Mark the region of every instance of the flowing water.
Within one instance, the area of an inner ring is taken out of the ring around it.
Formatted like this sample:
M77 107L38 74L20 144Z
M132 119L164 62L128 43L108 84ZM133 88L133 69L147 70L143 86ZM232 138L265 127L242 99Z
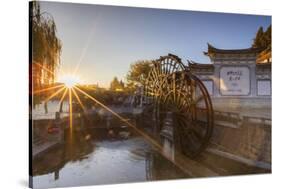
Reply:
M138 182L154 180L161 180L187 178L188 176L157 152L140 136L132 136L127 139L110 139L101 131L94 130L86 133L77 133L71 141L67 138L64 145L55 148L44 154L44 156L33 161L33 184L35 188L59 187L89 185L108 184L134 182ZM90 140L87 136L91 136Z
M117 121L110 117L105 110L93 108L95 114L88 114L93 118L101 117L91 122L84 121L74 122L73 128L73 136L67 128L64 137L64 143L53 148L45 152L40 156L33 160L32 166L33 176L33 184L34 188L43 188L58 187L77 186L137 182L186 178L193 177L191 169L201 176L236 175L259 173L266 173L271 171L249 166L212 154L204 153L194 161L189 160L185 161L176 154L173 144L167 140L162 141L161 149L154 149L155 143L153 147L144 137L136 133L134 129L125 126L124 122ZM48 113L45 115L44 105L39 105L32 111L34 123L43 121L39 119L55 119L55 114L59 109L58 101L53 101L48 103ZM117 107L109 107L119 113L127 113L129 109ZM68 105L65 103L62 116L67 116ZM39 128L43 128L41 124L37 124Z

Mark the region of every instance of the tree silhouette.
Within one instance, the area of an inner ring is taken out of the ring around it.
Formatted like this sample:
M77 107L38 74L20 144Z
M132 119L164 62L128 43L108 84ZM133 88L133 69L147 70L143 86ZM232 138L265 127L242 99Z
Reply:
M148 76L149 72L150 71L152 62L148 60L139 60L141 61L136 61L136 62L130 65L130 69L128 73L127 74L127 81L129 86L132 86L140 84L143 85L145 81Z
M34 88L41 88L43 84L50 84L54 82L55 74L55 70L58 66L60 62L60 58L61 50L62 46L60 41L57 36L56 26L52 15L46 12L41 12L40 5L37 1L33 1L32 4L31 16L32 34L32 56L33 78L32 76Z
M263 27L260 27L257 32L253 42L252 47L266 49L271 50L271 24L264 33Z

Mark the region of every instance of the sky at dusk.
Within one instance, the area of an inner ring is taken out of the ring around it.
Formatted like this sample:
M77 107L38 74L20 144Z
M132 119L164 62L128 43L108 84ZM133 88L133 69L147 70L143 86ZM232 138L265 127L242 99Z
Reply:
M209 63L209 58L202 53L207 50L207 42L218 48L227 49L247 48L251 46L254 37L259 27L262 26L266 29L271 23L271 16L245 15L217 13L187 11L139 8L93 5L81 4L48 2L40 2L42 12L46 11L52 15L56 23L58 35L62 42L61 69L64 73L69 73L78 68L77 73L83 82L88 84L93 83L107 88L115 75L120 79L124 80L129 68L130 64L138 60L147 60L156 59L169 53L172 53L180 57L185 64L187 59L202 63Z

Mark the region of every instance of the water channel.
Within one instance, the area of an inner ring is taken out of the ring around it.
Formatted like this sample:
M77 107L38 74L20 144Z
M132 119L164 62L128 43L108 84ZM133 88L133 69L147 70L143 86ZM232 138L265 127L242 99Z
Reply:
M178 154L174 155L174 148L166 141L163 142L160 150L143 135L138 132L133 128L128 126L117 118L111 117L106 112L95 109L97 113L89 115L95 120L89 124L84 121L73 122L73 133L68 127L68 122L64 123L65 132L63 138L63 142L46 151L39 156L33 159L32 165L33 183L33 188L44 188L93 185L138 182L158 180L180 179L184 178L226 175L235 175L259 173L267 173L267 170L249 166L208 153L203 154L195 160L191 160ZM43 120L54 120L56 110L58 106L57 102L51 102L47 114L44 113L44 108L41 104L33 110L33 119L36 127L46 127L46 121L43 125L37 124ZM61 115L67 118L68 115L66 107ZM117 112L122 110L117 107L110 107ZM170 154L176 158L166 158Z
M72 141L67 140L64 145L55 148L44 154L44 156L33 161L34 186L41 188L56 187L75 186L86 185L107 184L148 181L153 180L161 180L187 178L188 176L160 154L154 150L152 146L145 141L141 136L132 136L126 139L113 139L107 138L105 134L100 133L100 137L95 137L100 131L91 131L96 133L91 133L91 139L87 139L88 134L77 133L74 137Z

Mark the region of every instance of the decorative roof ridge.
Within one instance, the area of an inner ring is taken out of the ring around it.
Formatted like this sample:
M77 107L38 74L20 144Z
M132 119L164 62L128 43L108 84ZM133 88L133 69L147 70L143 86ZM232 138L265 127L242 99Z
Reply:
M188 64L189 67L196 66L197 66L201 67L199 66L203 67L201 66L205 67L203 66L207 67L205 66L210 67L211 66L212 68L213 64L211 63L199 63L192 60L187 60Z
M262 51L263 50L265 49L261 48L256 48L252 47L243 49L220 49L215 47L209 43L207 43L208 47L208 52L204 52L205 55L209 55L211 53L229 53L233 54L244 53L258 53Z

